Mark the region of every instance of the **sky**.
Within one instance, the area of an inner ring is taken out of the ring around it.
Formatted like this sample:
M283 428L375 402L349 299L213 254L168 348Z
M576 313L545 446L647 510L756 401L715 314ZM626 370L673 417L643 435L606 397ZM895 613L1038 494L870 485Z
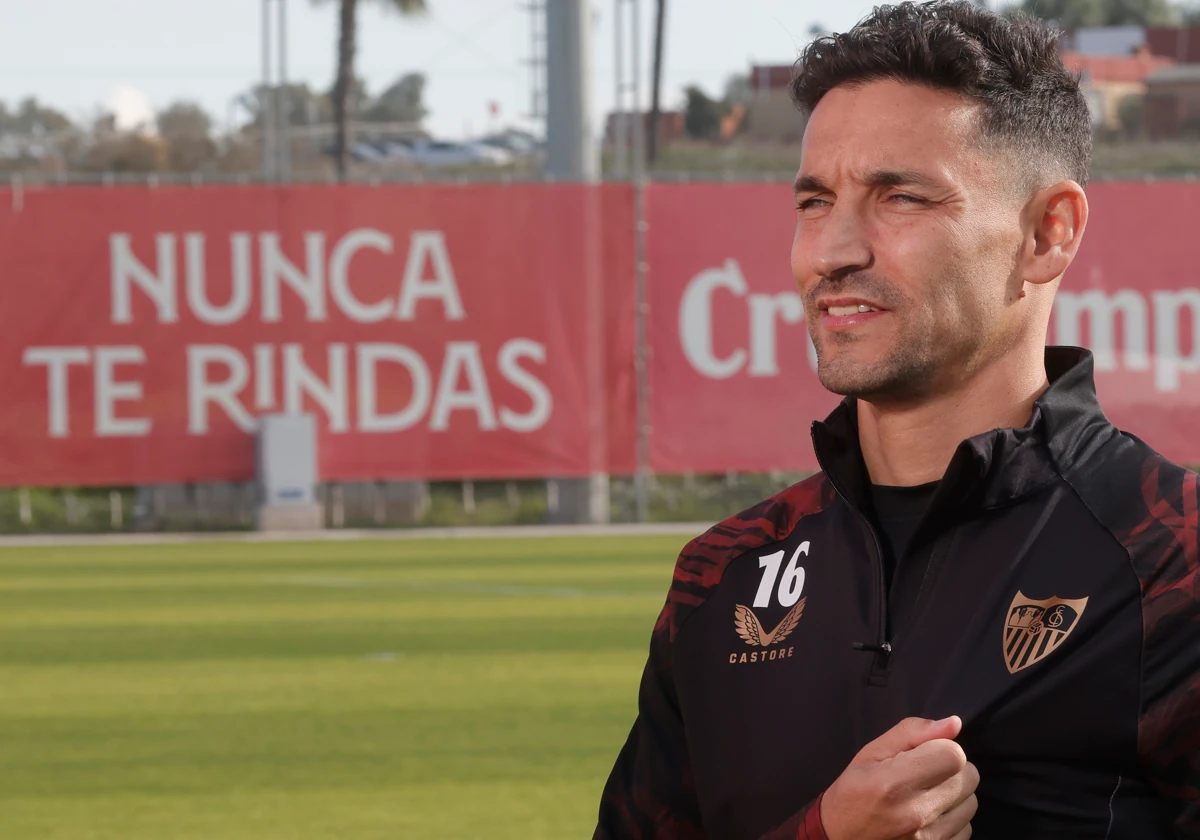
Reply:
M30 95L79 119L95 116L105 108L135 124L176 99L198 101L222 127L245 119L234 100L262 79L262 0L39 0L0 0L0 100L11 106ZM450 139L476 136L504 125L535 127L523 118L530 112L532 79L525 61L531 50L529 0L428 0L432 14L419 21L384 12L378 3L361 0L358 72L375 94L408 71L427 74L428 130ZM844 30L870 11L872 3L859 0L669 0L664 69L664 105L679 105L684 86L695 83L717 96L730 73L745 72L752 63L793 63L813 24L828 30ZM336 1L284 0L287 4L288 78L323 90L331 86L335 66ZM614 102L614 0L593 0L595 105L597 125ZM641 0L643 69L648 78L654 0ZM499 105L499 118L489 116L489 103Z

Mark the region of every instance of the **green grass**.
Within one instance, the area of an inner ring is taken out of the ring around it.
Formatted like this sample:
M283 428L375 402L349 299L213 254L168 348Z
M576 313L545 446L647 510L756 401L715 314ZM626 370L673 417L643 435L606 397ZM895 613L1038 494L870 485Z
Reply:
M287 544L209 544L0 550L0 836L6 840L173 840L441 838L565 838L590 836L601 787L634 716L637 677L682 537Z

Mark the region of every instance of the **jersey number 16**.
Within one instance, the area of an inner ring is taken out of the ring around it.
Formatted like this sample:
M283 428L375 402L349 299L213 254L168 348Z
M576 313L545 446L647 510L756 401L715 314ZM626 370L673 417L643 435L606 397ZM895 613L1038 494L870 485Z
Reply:
M800 555L808 555L811 542L805 541L800 544L792 555L780 579L779 572L785 553L784 549L759 558L759 565L764 571L754 602L754 607L766 607L770 605L771 593L779 577L778 600L783 607L789 608L796 604L802 595L805 579L805 569L797 565Z

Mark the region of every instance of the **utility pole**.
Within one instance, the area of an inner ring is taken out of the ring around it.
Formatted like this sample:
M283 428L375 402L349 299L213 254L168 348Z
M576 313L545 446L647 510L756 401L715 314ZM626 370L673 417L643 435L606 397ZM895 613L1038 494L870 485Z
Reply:
M630 118L627 114L626 94L628 83L625 73L625 60L626 47L623 29L623 12L625 7L632 3L635 16L637 11L636 0L614 0L613 20L614 32L614 107L612 119L613 136L611 146L612 159L611 172L617 178L627 177L627 162L629 150L627 146L627 122Z
M278 12L279 64L278 68L279 78L279 87L276 103L278 114L278 179L286 184L290 179L290 107L288 87L287 58L287 44L288 40L287 25L287 0L277 0L279 7Z
M287 91L287 0L262 0L262 37L261 46L262 76L259 109L259 126L262 133L261 145L262 177L264 181L285 181L289 179L290 165L289 130L289 99ZM278 18L274 25L277 29L278 45L277 84L272 84L272 2L278 2Z
M647 201L646 142L645 125L641 102L640 16L638 1L634 0L633 49L633 110L636 116L633 132L633 168L635 211L635 374L636 400L635 513L638 522L648 522L650 467L650 436L651 432L648 326L650 311L648 288L647 242L649 227Z
M649 410L648 345L648 264L646 256L648 225L646 194L646 128L641 96L642 82L642 54L640 0L614 0L614 31L616 43L615 118L613 145L614 175L618 178L631 178L633 186L634 222L635 334L634 339L636 448L634 462L635 517L640 523L648 520L650 414ZM631 44L626 43L624 26L628 22ZM632 170L627 164L631 152Z
M599 180L599 162L595 139L592 109L592 30L589 4L583 0L550 0L546 3L547 135L547 173L557 180L590 183Z
M651 94L652 99L649 124L648 151L648 159L651 164L657 161L659 142L659 122L661 107L662 65L663 61L666 0L656 0L656 15Z
M544 122L546 114L546 22L547 14L544 0L532 0L521 8L530 15L530 55L524 62L529 67L530 77L530 110L526 116L532 120Z
M600 179L599 157L592 111L593 72L591 11L589 0L546 0L547 140L546 175L556 182L595 185ZM583 252L581 284L586 296L584 334L585 351L582 375L588 397L588 478L548 478L547 495L552 521L606 523L609 519L609 495L603 314L604 291L601 273L601 226L599 190L585 190L581 216Z
M639 131L644 133L644 116L640 99L642 47L640 35L641 21L641 0L614 0L613 16L614 32L614 101L611 173L616 179L631 178L630 157ZM636 159L632 170L637 169Z
M271 79L271 30L272 26L270 4L271 0L262 0L262 72L261 95L259 106L259 118L262 144L261 151L262 177L265 182L273 179L272 150L273 119Z

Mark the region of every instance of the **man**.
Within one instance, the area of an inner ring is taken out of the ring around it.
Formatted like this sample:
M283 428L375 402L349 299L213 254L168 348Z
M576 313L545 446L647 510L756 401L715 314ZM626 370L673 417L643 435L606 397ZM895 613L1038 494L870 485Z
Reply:
M639 717L605 788L596 838L922 838L1200 838L1200 571L1197 478L1108 424L1098 405L1087 351L1043 346L1054 294L1078 249L1086 226L1090 123L1085 98L1059 59L1055 34L1026 19L1004 19L967 2L881 7L850 32L817 39L801 56L793 92L809 116L795 191L798 217L792 257L824 386L847 398L812 434L822 473L711 529L684 549L653 637L639 696Z

